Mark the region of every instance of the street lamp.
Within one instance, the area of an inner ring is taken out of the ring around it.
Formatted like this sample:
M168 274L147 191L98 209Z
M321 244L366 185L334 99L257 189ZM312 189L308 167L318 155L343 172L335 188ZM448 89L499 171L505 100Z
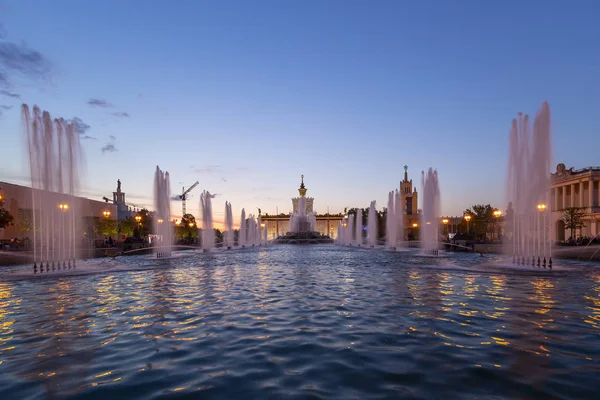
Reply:
M141 223L142 217L140 215L136 215L134 218L138 224L138 237L141 237Z
M65 228L65 223L64 212L61 217L62 227L62 233L61 238L59 238L62 242L62 246L59 247L62 248L62 252L63 264L67 256L66 251L67 245L66 247ZM69 205L65 203L62 203L58 205L58 207L61 211L65 212L69 209ZM59 253L59 257L61 256ZM60 249L59 252L60 254Z
M163 222L163 219L160 219L160 218L156 221L160 224L164 223Z
M542 233L545 233L545 217L542 217L542 222L543 226L541 230L540 227L539 216L539 212L536 216L538 233L537 242L538 240L538 251L542 249L541 241L543 236L542 237ZM542 212L546 209L546 205L547 204L541 203L537 205L537 207L538 211ZM545 239L543 242L544 264L545 263L546 241Z
M464 218L467 222L467 235L470 232L469 227L469 222L471 219L472 218L471 215L467 214L464 217Z
M109 218L110 214L111 215L110 211L103 211L103 214L105 218Z
M449 221L447 218L443 218L445 219L442 219L442 222L444 226L445 234L448 234L448 228L447 228Z
M418 224L417 223L413 223L412 226L413 228L417 228L418 226Z
M194 223L192 222L190 222L189 225L190 228L194 227Z

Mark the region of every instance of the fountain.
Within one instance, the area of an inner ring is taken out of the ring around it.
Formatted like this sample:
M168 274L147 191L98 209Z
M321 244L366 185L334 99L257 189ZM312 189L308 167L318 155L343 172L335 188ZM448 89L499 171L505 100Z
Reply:
M202 215L202 241L201 245L204 252L208 252L214 247L215 241L215 235L213 226L212 211L212 204L211 199L215 197L207 191L203 191L200 198L200 204Z
M510 141L507 182L507 198L509 206L506 216L506 232L511 232L512 238L504 242L504 253L512 256L512 262L524 265L546 266L548 262L551 266L551 228L549 204L550 183L551 147L550 109L548 103L544 102L536 116L531 130L529 116L519 113L517 118L512 121L510 133Z
M302 174L300 188L298 189L300 196L292 199L293 207L293 211L290 217L290 229L285 235L277 237L273 242L276 243L286 243L290 244L303 243L309 244L326 243L332 243L333 241L329 236L323 235L316 231L316 215L313 211L313 203L314 199L310 197L306 197L307 188L305 187Z
M242 209L241 213L240 226L240 227L238 235L238 246L243 247L245 247L247 240L247 229L245 209Z
M225 223L224 223L226 231L224 235L224 245L227 249L231 249L234 245L233 217L231 203L225 202Z
M268 244L268 221L265 221L264 223L263 236L264 234L263 241L263 242L265 245Z
M357 216L353 215L355 216L350 216L348 219L348 225L346 228L346 240L347 240L346 244L351 245L355 244L354 243L354 235L355 231L354 229L355 221L355 217Z
M404 234L403 221L404 217L401 194L397 189L388 193L388 203L386 223L386 244L389 250L394 250L404 239Z
M422 173L423 199L423 204L421 220L421 234L422 250L427 254L438 255L438 234L439 218L441 213L440 204L440 194L438 177L437 172L430 167L426 175L424 171Z
M362 209L357 209L355 217L355 239L358 246L362 246L364 238L363 231L363 224Z
M367 228L367 241L368 245L372 248L377 244L378 234L377 214L376 207L376 201L371 201L368 213Z
M38 261L42 272L45 261L47 272L56 265L70 268L75 266L75 259L79 258L76 232L81 232L81 210L75 194L79 187L78 173L82 166L82 154L77 131L72 123L68 123L62 118L53 120L47 111L42 112L38 106L33 106L33 117L27 104L23 104L21 108L22 123L26 134L32 191L31 198L34 270L36 273Z
M157 166L155 171L154 184L154 204L156 216L154 220L154 226L157 237L158 244L153 248L157 258L171 257L172 245L173 241L172 236L173 230L170 221L170 202L171 196L169 172L164 172Z

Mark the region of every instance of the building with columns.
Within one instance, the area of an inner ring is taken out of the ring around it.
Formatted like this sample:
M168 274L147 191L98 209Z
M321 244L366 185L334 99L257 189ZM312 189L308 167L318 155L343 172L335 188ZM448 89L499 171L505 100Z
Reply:
M259 215L261 218L261 223L266 223L269 240L274 239L279 236L284 235L290 231L290 218L292 214L283 214L276 215L262 214L259 208ZM343 214L332 214L326 213L324 214L315 214L315 231L323 235L328 235L333 239L337 239L337 224L343 220ZM306 199L305 206L305 214L314 212L313 208L314 198L310 197L306 197L307 189L304 184L302 175L302 182L298 189L299 197L292 197L293 213L298 213L299 200L300 196Z
M551 219L553 222L555 240L562 241L569 238L570 234L570 230L565 230L565 224L562 220L563 211L568 208L575 207L584 209L586 214L586 226L581 230L581 235L592 237L600 234L600 167L591 167L575 170L572 168L567 169L563 163L557 165L555 173L551 174L551 188L550 201Z

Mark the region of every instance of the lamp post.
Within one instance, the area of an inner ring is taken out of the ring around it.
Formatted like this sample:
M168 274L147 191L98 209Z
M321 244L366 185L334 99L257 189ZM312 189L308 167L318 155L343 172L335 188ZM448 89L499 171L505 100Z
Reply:
M502 214L503 213L499 210L495 210L494 209L493 214L497 221L501 216ZM499 241L499 236L498 229L496 233L496 237Z
M103 211L103 216L108 219L110 216L111 215L110 211Z
M542 238L542 232L545 233L545 219L543 214L542 217L542 222L543 227L540 229L539 215L546 209L546 205L543 203L537 204L537 208L540 213L536 214L537 226L538 233L537 237L538 243L538 255L540 250L543 248L544 257L545 257L546 249L546 240L543 241L543 247L540 243L540 242Z
M464 217L465 221L466 219L467 225L467 234L471 233L470 232L469 227L469 222L471 219L472 218L471 215L467 214Z
M59 252L59 257L61 257L60 251L61 253L62 251L63 265L66 258L66 251L65 230L65 218L64 216L66 212L69 208L69 205L65 203L62 203L58 205L59 209L63 212L61 218L62 232L60 240L62 247Z
M142 237L141 236L141 223L142 217L140 215L136 215L134 218L136 221L138 225L138 238Z
M449 221L447 218L443 218L445 219L442 219L442 224L443 222L445 234L448 234L448 230L447 228Z

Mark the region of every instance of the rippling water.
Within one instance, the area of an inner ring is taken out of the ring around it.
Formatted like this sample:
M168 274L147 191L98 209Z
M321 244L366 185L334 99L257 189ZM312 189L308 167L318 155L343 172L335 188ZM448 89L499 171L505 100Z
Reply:
M573 265L561 271L526 271L480 265L481 259L468 254L433 259L420 257L411 252L393 253L326 246L280 246L208 254L190 253L174 260L158 262L143 256L100 261L103 272L82 276L51 276L15 279L12 274L0 272L0 398L175 398L182 397L233 398L519 398L596 398L600 385L600 268L592 265ZM129 271L113 271L128 266Z

